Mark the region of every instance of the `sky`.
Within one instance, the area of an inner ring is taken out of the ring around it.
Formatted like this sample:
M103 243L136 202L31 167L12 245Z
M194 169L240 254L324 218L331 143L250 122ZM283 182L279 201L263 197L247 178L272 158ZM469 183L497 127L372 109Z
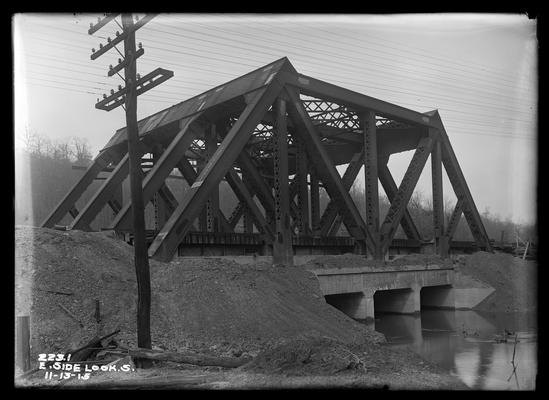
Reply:
M174 77L138 98L138 117L142 118L283 57L287 57L298 72L420 112L438 109L478 209L518 223L534 223L536 219L535 203L537 176L537 54L536 21L518 14L303 15L235 14L160 14L136 33L136 42L141 42L146 53L138 59L138 72L144 75L159 66L174 71ZM89 23L97 20L97 14L17 14L13 18L15 148L24 146L21 138L27 128L53 140L80 137L88 139L95 156L117 130L125 125L124 110L120 107L110 112L95 109L96 100L122 84L121 77L107 77L109 64L115 65L120 55L114 50L92 61L89 54L122 28L112 22L93 35L88 35ZM397 182L402 178L413 152L390 156L389 166ZM417 187L427 197L431 197L430 164L428 160ZM444 174L445 197L451 202L456 202L449 181ZM363 184L363 174L359 174L357 184Z

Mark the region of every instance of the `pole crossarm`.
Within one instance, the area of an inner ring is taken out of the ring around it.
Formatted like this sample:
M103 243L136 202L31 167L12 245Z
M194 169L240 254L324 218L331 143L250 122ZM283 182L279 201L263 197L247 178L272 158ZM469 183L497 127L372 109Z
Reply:
M396 232L397 228L401 221L409 201L429 155L432 149L434 140L430 137L426 137L421 139L394 198L383 223L380 229L380 238L382 245L382 253L385 254Z
M174 74L173 72L162 68L158 68L137 80L135 84L136 95L138 96L144 93L171 78ZM124 104L126 100L125 99L129 89L125 87L96 103L95 108L110 111Z
M214 185L218 185L221 180L227 173L250 137L253 131L282 88L277 79L273 79L267 86L256 91L251 98L243 112L233 125L212 157L201 172L195 182L185 194L179 206L170 217L149 248L149 256L159 260L170 260L189 228L191 223L200 211L202 206L209 196Z
M342 215L344 224L349 233L358 240L365 243L369 251L373 254L375 250L375 244L357 208L345 187L337 170L333 165L320 140L320 137L301 102L299 95L292 90L285 90L290 100L289 103L288 112L297 128L296 132L301 136L310 160L314 162L316 170L326 189L330 197L338 203L339 207L339 211Z

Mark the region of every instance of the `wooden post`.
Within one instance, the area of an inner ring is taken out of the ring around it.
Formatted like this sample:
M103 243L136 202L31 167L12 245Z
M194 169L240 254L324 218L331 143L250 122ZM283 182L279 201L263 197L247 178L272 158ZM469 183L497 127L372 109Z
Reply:
M29 316L18 316L16 320L16 350L17 348L16 357L16 365L24 372L30 370L30 333Z
M135 32L132 14L122 14L123 27L127 36L124 40L126 66L125 67L125 75L127 91L126 102L126 117L128 148L130 164L130 181L134 237L134 261L136 272L138 293L137 300L137 339L138 347L151 349L150 318L151 295L150 280L150 273L145 230L144 207L142 188L141 154L139 150L139 137L137 121L136 65L136 57ZM151 362L144 362L139 365L146 368Z

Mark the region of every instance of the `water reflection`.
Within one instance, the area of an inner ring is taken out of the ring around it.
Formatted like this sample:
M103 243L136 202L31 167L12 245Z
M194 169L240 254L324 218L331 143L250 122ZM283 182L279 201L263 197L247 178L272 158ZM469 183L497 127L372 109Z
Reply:
M423 310L420 315L376 314L375 329L384 334L391 345L397 347L409 347L430 361L437 364L459 377L465 384L474 389L534 390L537 370L537 330L535 314L522 313L518 314L490 313L481 313L473 311L447 310ZM513 351L515 351L514 366L511 362L513 358ZM515 348L515 333L518 341Z

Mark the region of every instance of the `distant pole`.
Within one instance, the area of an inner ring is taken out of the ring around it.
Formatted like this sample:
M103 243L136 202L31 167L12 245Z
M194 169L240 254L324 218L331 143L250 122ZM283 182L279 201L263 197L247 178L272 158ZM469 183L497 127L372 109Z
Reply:
M16 319L16 365L24 372L30 370L30 331L29 316L18 316Z

